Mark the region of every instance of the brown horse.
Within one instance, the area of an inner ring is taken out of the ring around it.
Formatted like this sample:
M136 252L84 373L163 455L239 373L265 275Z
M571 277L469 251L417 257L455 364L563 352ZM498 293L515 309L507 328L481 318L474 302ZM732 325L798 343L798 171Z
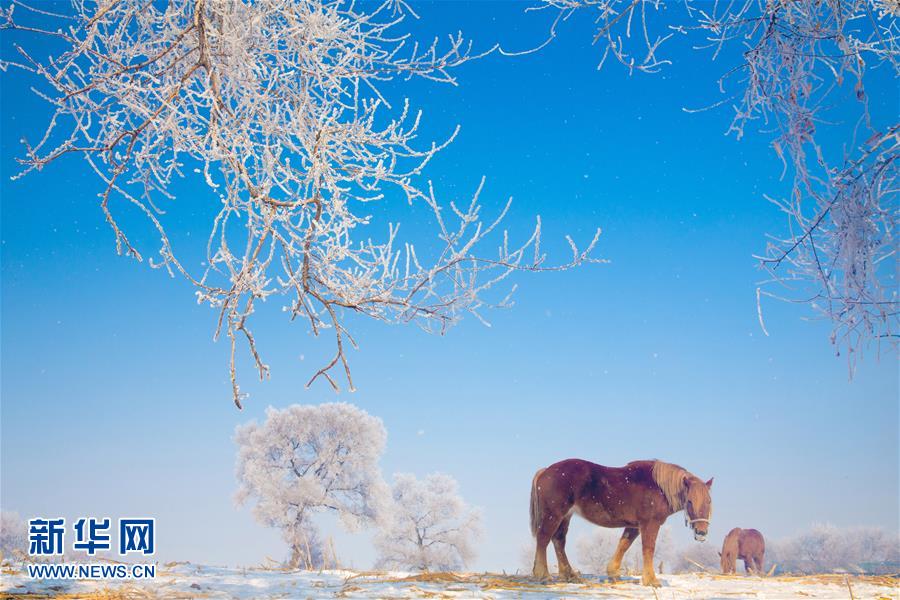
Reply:
M544 579L549 577L546 553L551 538L556 552L561 578L577 579L578 575L571 566L565 554L565 542L570 520L574 512L596 525L612 528L625 527L614 555L606 568L608 576L614 578L619 576L622 557L639 534L642 540L643 560L642 584L660 586L653 569L653 557L658 531L668 517L678 511L685 510L685 523L693 529L696 540L705 541L712 507L709 491L713 479L704 482L681 467L659 461L634 461L621 468L608 467L577 459L567 459L540 470L533 477L530 512L532 532L536 539L536 550L533 571L535 578Z
M736 572L736 559L743 560L747 573L764 574L763 568L765 549L765 543L762 535L757 529L748 529L734 528L725 537L720 555L722 572L726 574L732 574Z

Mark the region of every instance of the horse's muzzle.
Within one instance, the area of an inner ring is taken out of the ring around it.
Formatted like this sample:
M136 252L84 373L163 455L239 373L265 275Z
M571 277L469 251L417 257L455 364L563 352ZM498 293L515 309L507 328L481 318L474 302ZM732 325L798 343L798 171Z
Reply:
M695 531L694 534L694 539L697 541L701 542L705 542L707 537L707 533L700 533Z

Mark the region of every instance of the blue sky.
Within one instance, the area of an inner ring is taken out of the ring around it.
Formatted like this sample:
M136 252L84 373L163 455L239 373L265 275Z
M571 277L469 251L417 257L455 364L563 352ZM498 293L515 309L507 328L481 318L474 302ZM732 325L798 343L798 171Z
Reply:
M424 112L425 137L444 138L458 122L461 136L429 166L438 194L445 199L465 199L486 175L485 208L498 210L508 196L515 197L507 227L525 236L536 214L542 215L547 251L564 261L566 232L583 241L602 226L598 255L612 262L570 272L520 276L515 308L490 315L491 329L469 318L442 338L415 329L352 321L361 349L350 356L358 392L336 396L323 384L305 390L304 383L331 350L330 339L313 340L302 326L289 324L274 301L257 315L256 333L273 377L261 385L244 364L244 385L252 395L241 413L230 403L226 344L211 342L216 313L195 303L190 285L115 254L113 240L96 200L99 183L74 157L13 183L20 137L36 138L47 114L18 72L2 75L2 504L27 516L156 516L159 558L248 565L286 554L277 533L254 523L248 509L235 509L233 429L272 406L347 400L384 419L389 436L384 473L445 471L458 479L467 501L484 508L486 532L476 568L515 570L522 545L528 543L527 498L533 471L562 458L580 457L613 466L644 457L678 462L705 479L715 475L712 544L734 526L754 527L775 538L820 522L898 529L898 368L896 356L868 354L849 382L846 363L828 343L829 327L798 306L766 302L767 338L757 324L755 288L763 277L751 255L763 250L766 233L782 233L786 222L762 196L787 189L765 134L752 133L739 142L726 135L730 108L690 115L681 109L718 101L715 77L729 65L727 55L717 64L681 43L667 49L676 64L660 74L628 76L613 64L598 73L588 17L564 23L558 39L541 52L512 59L495 55L461 68L458 88L417 81L402 88ZM407 22L416 36L460 29L483 46L532 47L544 39L549 14L523 13L524 3L415 3L421 19ZM212 199L197 182L188 181L165 218L177 236L205 236ZM876 122L895 119L898 89L890 77L875 72L869 91ZM365 568L373 559L366 535L347 535L325 522L344 560ZM416 238L429 231L403 201L393 201L384 209ZM679 541L689 542L677 519L672 523ZM9 55L11 36L4 35L3 52Z

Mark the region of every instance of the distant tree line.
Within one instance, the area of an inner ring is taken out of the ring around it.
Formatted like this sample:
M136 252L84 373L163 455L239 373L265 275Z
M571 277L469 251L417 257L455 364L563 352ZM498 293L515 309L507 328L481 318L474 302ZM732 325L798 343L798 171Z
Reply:
M876 527L851 527L841 528L825 524L816 524L809 529L788 537L767 541L765 561L767 570L774 569L774 573L789 573L804 574L841 572L880 574L900 572L900 537L897 532L891 533ZM719 560L716 546L694 546L681 554L674 564L677 570L699 570L698 564L713 571L718 568Z
M900 572L900 534L873 527L839 527L819 524L792 536L767 541L765 563L766 570L774 569L774 574L785 573L805 574L826 573L887 574ZM656 551L657 566L661 572L675 573L708 571L717 573L720 568L719 554L720 546L712 543L678 546L673 543L666 527L660 533ZM589 535L580 538L576 544L577 567L588 573L602 574L606 572L606 565L614 551L620 534L620 530L598 529ZM640 572L640 553L632 550L627 553L622 566L627 570Z

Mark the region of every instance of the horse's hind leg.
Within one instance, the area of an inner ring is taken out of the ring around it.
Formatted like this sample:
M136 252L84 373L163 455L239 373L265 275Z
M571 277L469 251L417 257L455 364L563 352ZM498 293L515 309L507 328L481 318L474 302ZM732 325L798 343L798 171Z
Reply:
M536 579L545 580L549 578L549 572L547 562L546 550L549 543L549 536L541 536L540 531L536 537L536 548L532 574Z
M753 561L752 557L748 557L744 559L744 564L746 573L749 574L753 574L754 572Z
M552 539L557 558L558 567L560 576L566 580L579 580L580 576L572 567L569 562L565 552L565 543L571 517L571 514L563 519Z
M607 576L614 579L619 577L621 564L624 555L630 547L639 534L638 528L625 528L619 541L615 552L607 567Z
M546 553L548 545L560 526L562 520L560 516L551 510L545 509L539 526L536 532L536 549L533 570L533 576L538 579L545 580L549 578L549 573Z

